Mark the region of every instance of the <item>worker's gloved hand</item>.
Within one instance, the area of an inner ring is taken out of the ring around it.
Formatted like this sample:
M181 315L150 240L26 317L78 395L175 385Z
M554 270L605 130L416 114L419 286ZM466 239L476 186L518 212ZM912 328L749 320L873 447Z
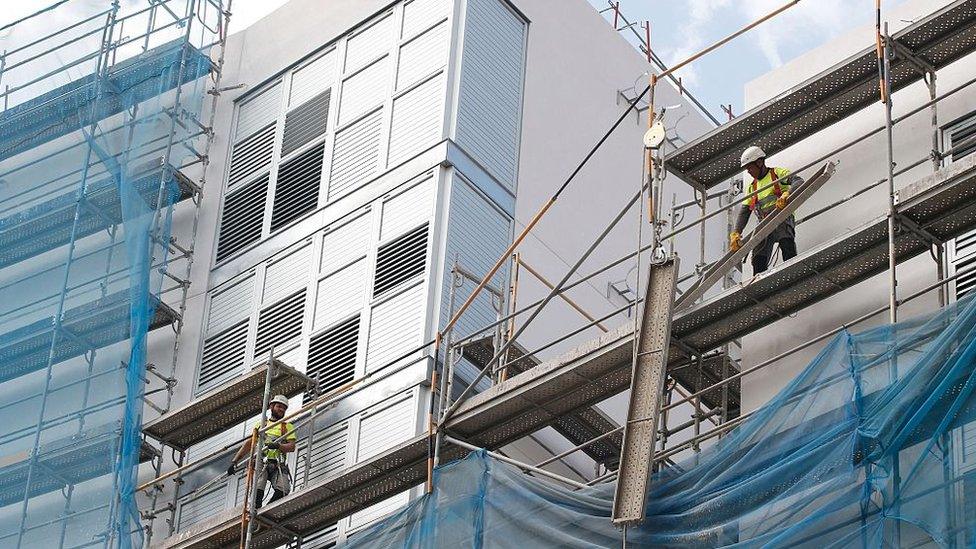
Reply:
M783 191L781 195L777 199L775 205L777 209L781 210L785 208L789 198L789 191Z
M740 234L737 232L732 232L730 235L730 248L732 252L738 251L741 247L742 243Z
M229 476L234 476L236 473L236 467L235 463L232 462L229 466L227 470L228 477Z
M279 442L270 442L265 445L266 449L271 450L277 450L281 447Z

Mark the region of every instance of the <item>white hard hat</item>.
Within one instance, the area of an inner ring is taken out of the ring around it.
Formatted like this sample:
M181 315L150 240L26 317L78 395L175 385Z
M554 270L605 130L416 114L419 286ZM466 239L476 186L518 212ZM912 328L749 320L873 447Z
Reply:
M742 153L740 161L740 167L744 167L753 162L766 157L766 155L762 149L757 146L750 146Z
M269 405L270 406L271 404L278 403L285 405L287 407L289 403L287 398L283 395L276 395L270 400Z

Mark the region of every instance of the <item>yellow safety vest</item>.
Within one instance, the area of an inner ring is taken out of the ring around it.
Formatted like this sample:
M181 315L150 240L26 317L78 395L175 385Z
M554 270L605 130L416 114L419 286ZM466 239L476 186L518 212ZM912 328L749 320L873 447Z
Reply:
M278 439L284 434L287 435L278 443L295 441L297 438L293 424L287 423L279 423L270 428L264 435L264 443L266 444ZM267 460L283 460L283 453L279 450L273 450L265 448L264 455ZM254 428L260 429L260 421L255 424Z
M790 185L786 182L790 173L789 169L775 167L767 169L767 174L760 180L753 179L748 190L749 195L759 189L759 193L743 200L743 204L753 210L758 206L760 210L759 212L760 217L775 206L776 199L784 192L789 190Z

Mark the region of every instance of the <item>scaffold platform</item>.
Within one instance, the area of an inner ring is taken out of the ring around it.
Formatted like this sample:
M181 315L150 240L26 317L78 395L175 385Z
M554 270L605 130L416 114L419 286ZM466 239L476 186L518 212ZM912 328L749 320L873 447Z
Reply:
M221 432L235 425L260 415L269 363L264 363L228 383L197 397L187 404L146 423L142 430L149 436L179 450L185 450L194 444ZM315 385L312 379L275 358L270 394L283 394L289 398L302 393Z
M879 97L879 79L876 46L872 43L869 47L684 145L668 156L666 163L669 171L697 188L711 188L741 171L738 159L747 146L758 145L768 154L772 155L877 102ZM923 78L917 62L932 70L938 70L976 50L976 0L958 0L915 22L891 36L896 46L890 68L891 91L896 91L919 81Z

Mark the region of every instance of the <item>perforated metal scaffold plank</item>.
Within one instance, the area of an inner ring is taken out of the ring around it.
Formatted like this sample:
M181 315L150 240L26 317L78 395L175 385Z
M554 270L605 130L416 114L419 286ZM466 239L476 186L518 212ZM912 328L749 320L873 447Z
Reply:
M88 351L124 341L129 338L130 295L128 289L101 298L86 304L66 310L62 316L60 340L51 358L51 343L55 329L53 317L42 319L7 333L0 335L0 381L6 381L47 367L49 357L56 364L84 355ZM147 329L152 330L175 323L178 318L178 313L154 296L149 296L156 311Z
M118 190L119 184L112 176L89 184L80 205L78 193L72 192L38 203L0 220L0 269L71 242L73 229L76 240L109 228L113 224L122 224L122 205ZM194 194L195 186L187 177L171 166L162 166L158 161L140 168L135 175L129 177L127 183L145 199L151 208L155 209L161 177L166 177L178 187L177 201L186 200ZM79 215L76 226L74 220L76 209Z
M232 381L202 395L185 405L146 423L143 428L144 433L179 450L185 450L190 446L260 414L263 401L263 396L268 367L266 363L238 377ZM271 386L271 395L282 394L290 398L301 393L314 385L314 381L275 358Z
M755 144L771 155L786 148L878 101L878 70L875 46L872 40L861 52L839 63L683 146L667 158L668 169L695 186L710 188L741 171L738 158L745 147ZM894 40L935 69L940 69L976 50L976 0L958 0L892 35ZM896 52L890 67L891 87L898 90L919 81L922 76L914 65Z
M634 358L628 409L618 477L612 511L612 521L616 524L634 524L643 521L646 496L649 483L657 432L659 414L664 394L664 385L669 354L670 334L674 301L678 261L674 259L663 264L652 265L649 270L642 315L637 336L637 352Z
M675 314L671 330L671 342L681 341L705 352L854 285L887 269L887 232L882 218L853 231L763 273L750 284L733 287L705 301ZM557 418L621 392L629 386L633 351L633 327L625 324L558 357L534 367L467 399L445 425L452 435L480 447L497 448L552 424ZM421 483L426 477L426 436L421 435L262 509L258 516L272 518L297 533L306 533ZM976 155L955 163L899 191L899 212L919 227L945 240L976 226ZM234 517L231 513L201 524L167 541L165 547L220 547L237 541L240 513ZM897 233L897 260L903 261L927 251L929 244L908 229ZM688 359L671 345L668 371L691 368ZM277 530L262 531L269 541L258 540L256 547L276 547L286 538ZM447 444L441 458L446 461L465 454L462 450Z

